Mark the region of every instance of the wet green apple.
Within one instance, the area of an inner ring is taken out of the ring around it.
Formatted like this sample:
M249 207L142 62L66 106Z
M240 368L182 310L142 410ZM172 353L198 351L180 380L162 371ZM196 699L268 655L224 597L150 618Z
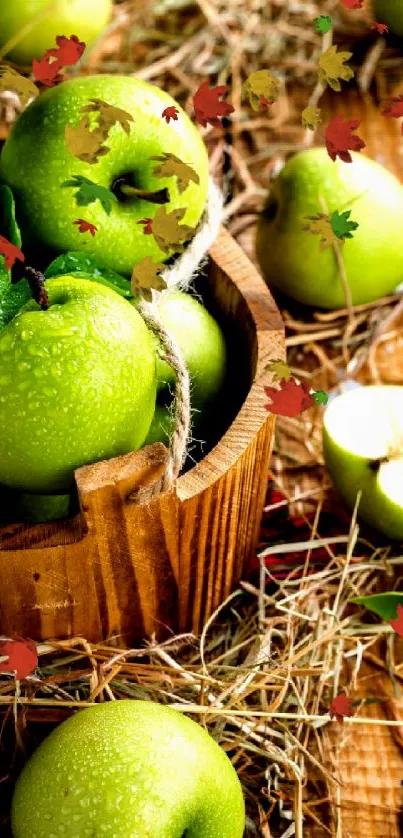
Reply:
M45 51L56 46L55 40L60 34L68 37L75 35L88 46L95 40L108 23L112 7L112 0L6 0L0 4L0 49L24 28L24 33L7 52L5 58L16 63L26 65L31 64L34 58L40 59Z
M134 307L114 291L98 283L76 277L65 276L46 280L50 308L43 311L34 300L29 301L0 333L0 483L27 492L65 494L74 486L74 470L82 465L134 451L142 445L148 432L154 412L156 387L156 367L154 345L146 325Z
M56 728L40 746L25 766L17 782L12 804L12 828L14 838L48 838L61 835L67 838L172 838L243 838L245 822L245 807L240 781L226 753L201 726L177 711L150 701L120 700L93 706L79 712Z
M4 145L0 160L0 177L14 191L17 218L21 229L25 256L38 266L37 254L45 248L53 255L64 251L84 251L97 259L98 263L126 276L131 275L132 267L148 255L155 261L165 261L169 256L160 249L153 235L145 234L141 220L155 215L159 205L136 195L132 198L121 192L122 182L127 187L155 193L166 187L169 191L169 202L163 205L168 213L175 209L186 208L180 223L195 228L204 210L208 191L209 163L206 147L197 127L169 94L154 85L130 76L100 74L71 79L47 90L34 100L15 122ZM70 152L65 139L65 128L68 123L76 126L83 117L81 108L96 98L124 110L134 118L128 135L117 122L110 130L106 144L110 151L93 164L80 160ZM159 164L149 158L170 152L190 166L200 178L198 183L191 181L180 193L176 176L159 178L151 172ZM61 186L75 176L83 176L97 185L112 191L114 200L108 215L98 199L82 207L76 204L77 189ZM81 217L97 227L96 235L82 234L74 222ZM169 106L177 106L178 118L167 123L161 114Z
M223 386L227 367L227 351L223 331L215 319L195 296L175 289L163 294L157 304L158 314L162 324L177 342L189 372L191 387L192 429L197 430L208 418L214 408L215 399ZM160 441L166 444L173 430L174 422L171 410L171 406L175 390L175 374L173 368L157 355L157 398L156 411L146 443Z
M351 509L355 506L358 490L362 492L358 513L359 517L392 539L403 541L403 386L393 385L370 385L349 390L335 398L325 410L323 426L323 452L326 465L336 487Z
M370 302L390 293L403 281L403 250L401 246L401 233L403 222L403 187L390 171L361 153L352 153L352 162L332 161L325 148L313 148L298 153L289 160L274 181L258 224L256 242L256 253L263 274L268 284L300 302L323 309L337 309L345 306L346 302L336 256L332 246L320 251L320 236L304 231L303 227L310 223L306 218L324 212L320 199L324 199L328 213L351 211L350 219L359 225L340 247L353 304L358 305Z

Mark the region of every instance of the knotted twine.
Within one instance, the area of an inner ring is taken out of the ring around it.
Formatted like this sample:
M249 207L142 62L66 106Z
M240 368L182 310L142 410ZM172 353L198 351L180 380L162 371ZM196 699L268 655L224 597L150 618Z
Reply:
M186 291L195 277L200 273L207 261L209 249L217 237L223 217L224 197L216 183L210 177L206 207L198 225L196 233L172 266L161 272L160 276L166 282L166 289L160 292L153 290L150 304L143 300L139 307L139 311L149 328L157 338L161 347L160 357L172 367L176 375L174 403L174 430L170 442L168 463L163 477L150 490L149 496L155 496L171 489L185 462L191 422L190 391L190 380L188 370L177 342L167 331L161 321L158 312L158 304L162 297L174 288Z

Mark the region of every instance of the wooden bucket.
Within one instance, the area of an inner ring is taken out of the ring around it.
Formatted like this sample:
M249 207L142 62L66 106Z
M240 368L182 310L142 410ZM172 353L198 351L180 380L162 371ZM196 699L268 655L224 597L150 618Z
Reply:
M201 284L206 304L228 333L230 350L229 395L235 394L233 420L216 445L202 460L178 479L175 489L145 503L141 501L141 489L159 479L166 465L167 449L158 443L133 453L80 468L75 473L80 503L80 513L68 519L36 525L14 524L0 528L0 634L29 636L36 641L82 635L94 643L109 639L129 646L154 633L158 639L176 631L199 631L207 618L237 585L254 550L258 535L274 427L274 416L266 411L263 384L269 380L264 368L270 360L286 357L282 319L261 277L224 227L210 251L209 265Z

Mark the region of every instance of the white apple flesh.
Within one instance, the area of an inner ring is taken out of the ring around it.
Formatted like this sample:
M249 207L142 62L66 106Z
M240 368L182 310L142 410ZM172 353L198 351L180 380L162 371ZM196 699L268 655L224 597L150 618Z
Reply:
M362 492L358 510L359 517L393 540L403 541L403 386L393 385L370 385L345 392L330 403L324 414L323 431L323 452L326 465L334 484L351 509L355 506L358 491Z

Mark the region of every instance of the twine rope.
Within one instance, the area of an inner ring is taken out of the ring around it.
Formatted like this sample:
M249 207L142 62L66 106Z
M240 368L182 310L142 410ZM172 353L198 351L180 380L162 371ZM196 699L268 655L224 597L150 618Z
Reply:
M172 266L160 274L168 287L161 292L152 290L152 299L150 303L142 301L139 310L148 327L158 339L162 348L160 357L172 367L176 375L174 406L174 431L170 442L169 457L166 470L161 480L151 488L151 496L155 496L172 488L185 462L191 426L190 385L189 373L178 344L165 328L159 317L158 302L167 293L174 288L187 290L195 276L199 274L207 261L209 249L217 237L223 218L224 197L216 183L210 178L207 202L204 213L199 223L199 228L187 247Z

